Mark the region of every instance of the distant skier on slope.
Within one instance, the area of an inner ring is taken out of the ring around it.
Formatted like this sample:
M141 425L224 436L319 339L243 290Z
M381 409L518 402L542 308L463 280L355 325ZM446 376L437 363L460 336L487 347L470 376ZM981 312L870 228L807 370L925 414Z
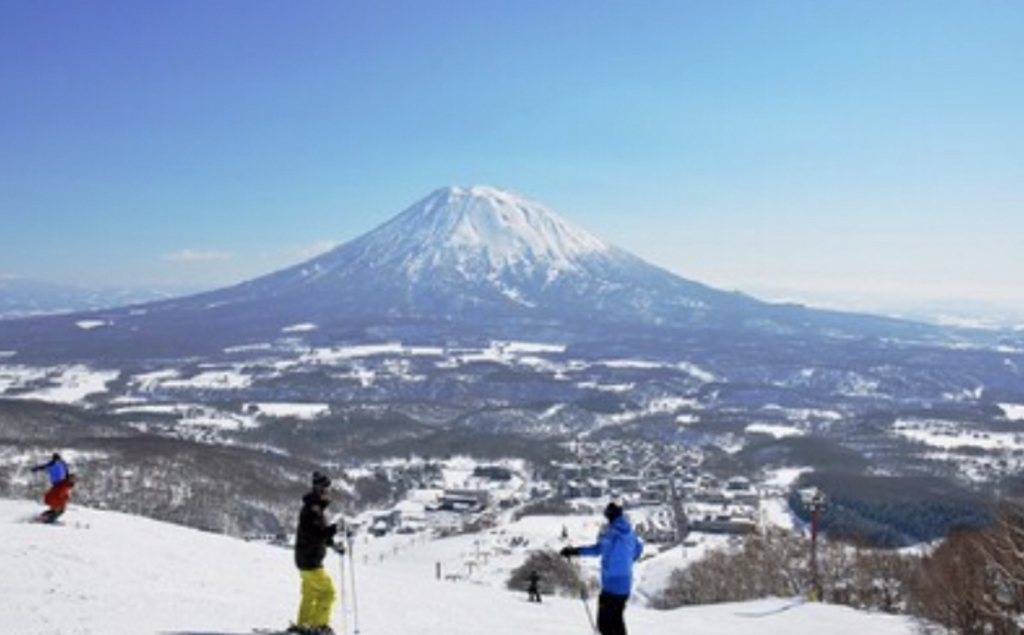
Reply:
M540 592L540 573L536 570L532 570L529 575L528 594L528 600L531 602L535 602L539 603L543 601Z
M64 511L70 495L70 491L74 484L73 477L69 479L69 467L59 453L54 453L49 461L31 468L32 472L46 471L51 485L44 495L44 502L49 509L41 515L40 519L46 522L54 522Z
M45 523L54 523L65 513L71 490L75 486L76 480L74 475L69 473L65 478L48 490L44 497L44 502L49 508L41 514L39 520Z
M333 635L334 631L329 625L335 594L333 582L323 566L328 547L332 547L340 553L344 553L344 546L333 544L338 528L336 524L328 524L324 511L330 502L330 478L319 472L314 472L312 479L312 490L303 497L303 506L299 515L294 554L296 565L300 572L301 582L301 599L297 622L287 631L309 635Z
M559 551L563 557L581 556L600 556L601 574L601 590L598 601L597 627L601 635L628 635L624 620L624 611L632 589L632 576L633 564L642 554L643 546L635 534L620 505L611 501L604 510L604 515L608 522L602 529L595 544L580 547L568 546Z

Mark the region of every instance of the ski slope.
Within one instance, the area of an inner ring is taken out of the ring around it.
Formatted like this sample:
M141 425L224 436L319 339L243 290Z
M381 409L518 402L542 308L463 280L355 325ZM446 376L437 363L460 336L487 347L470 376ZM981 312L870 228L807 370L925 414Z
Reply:
M66 514L64 526L49 526L26 522L40 507L32 502L0 500L0 631L6 635L247 635L255 628L284 627L294 616L298 601L299 581L288 549L257 542L248 542L118 513L74 507ZM353 559L346 559L345 583L346 601L336 605L333 626L339 634L389 635L588 635L591 629L581 599L545 596L543 604L527 603L525 595L502 588L508 573L530 550L557 546L564 526L573 541L581 542L597 525L594 519L531 518L482 534L432 540L420 536L356 537ZM670 570L663 558L680 558L677 551L646 562L637 582L641 592L625 616L632 635L757 635L766 632L794 635L914 635L914 624L906 618L865 613L838 606L794 603L784 599L656 611L641 606L642 589ZM339 558L330 554L327 567L338 584Z

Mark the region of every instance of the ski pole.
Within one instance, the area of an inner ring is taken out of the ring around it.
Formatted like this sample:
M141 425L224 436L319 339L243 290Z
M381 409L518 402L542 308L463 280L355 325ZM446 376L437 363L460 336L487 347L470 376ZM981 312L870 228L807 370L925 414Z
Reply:
M345 603L346 596L345 583L344 553L337 551L339 558L339 597L341 609L341 615L342 631L343 635L348 635L348 630Z
M591 628L593 633L599 633L590 609L587 597L587 591L581 580L580 596Z
M582 602L591 628L592 633L599 633L589 606L587 595L587 591L585 583L582 577L580 566L578 561L572 563L573 571L579 588L580 596Z
M356 635L360 633L358 617L358 604L356 590L355 563L353 549L352 533L349 530L346 534L348 546L349 566L351 581L351 591L353 615L354 633Z

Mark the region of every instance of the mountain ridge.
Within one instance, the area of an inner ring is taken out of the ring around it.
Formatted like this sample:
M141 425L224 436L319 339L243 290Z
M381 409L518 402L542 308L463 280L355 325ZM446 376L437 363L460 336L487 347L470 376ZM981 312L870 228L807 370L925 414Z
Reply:
M373 230L305 262L231 286L181 298L82 314L0 323L0 347L23 355L91 357L208 355L227 348L294 337L294 324L313 324L317 328L302 337L320 342L378 337L454 341L534 335L565 341L622 336L644 329L707 329L771 334L874 335L890 330L931 338L940 330L890 319L814 310L792 305L773 305L739 293L722 291L677 275L606 243L529 199L487 186L439 188ZM83 319L91 326L86 334L81 326Z
M705 311L731 314L766 304L744 294L722 291L677 275L603 241L530 200L487 186L439 188L375 229L309 261L234 286L241 296L294 294L299 288L317 288L326 295L358 297L359 310L346 309L360 318L401 317L460 319L515 317L562 321L585 319L615 323L664 324L701 322Z

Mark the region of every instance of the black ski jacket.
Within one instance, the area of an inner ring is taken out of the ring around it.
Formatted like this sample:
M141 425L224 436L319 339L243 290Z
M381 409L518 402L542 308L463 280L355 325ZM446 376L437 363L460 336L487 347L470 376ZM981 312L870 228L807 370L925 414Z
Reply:
M327 551L327 547L333 544L333 539L337 529L336 525L327 523L324 512L329 502L324 500L314 492L309 492L303 498L303 506L299 515L294 554L296 566L301 570L312 570L321 567Z

